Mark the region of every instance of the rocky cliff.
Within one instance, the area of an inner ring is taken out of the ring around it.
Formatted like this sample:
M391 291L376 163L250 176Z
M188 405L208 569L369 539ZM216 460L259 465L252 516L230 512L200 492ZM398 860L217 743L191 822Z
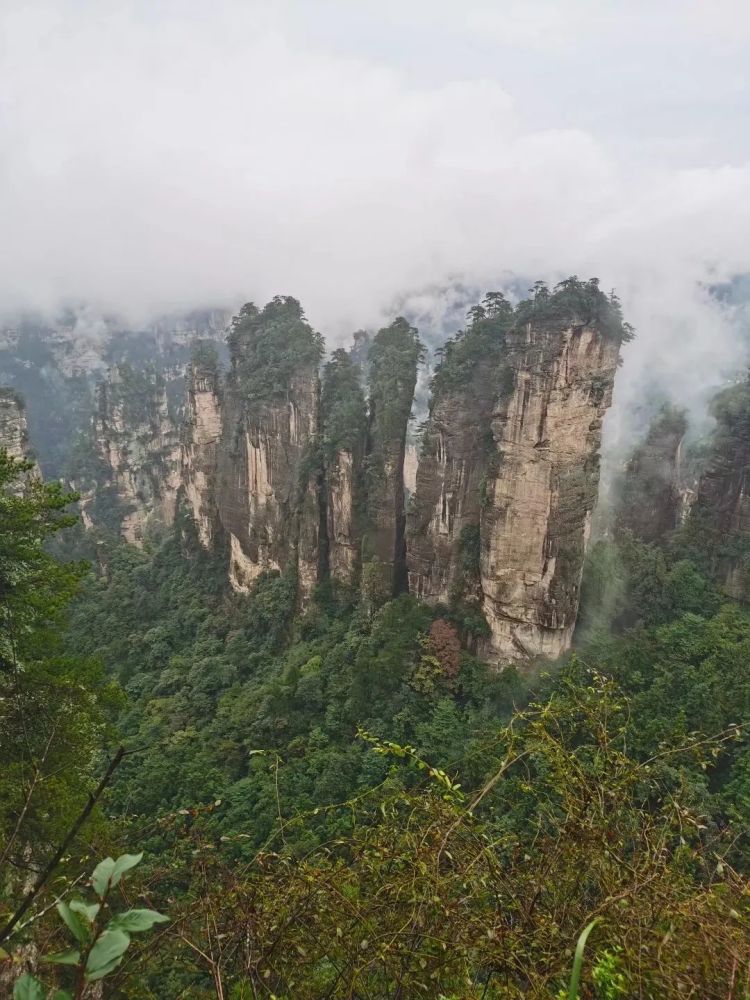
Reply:
M470 328L449 345L434 385L409 533L409 568L413 590L429 601L450 601L462 597L478 603L490 628L484 651L492 659L522 659L541 654L556 656L569 646L575 622L587 532L597 493L602 419L610 402L620 345L630 331L622 322L618 302L603 295L594 281L584 284L574 279L559 286L553 295L539 285L533 298L511 310L501 297L491 296L473 314Z
M366 601L375 607L406 588L407 582L405 529L406 521L404 475L404 463L408 422L410 417L419 364L423 350L416 331L402 317L381 330L374 337L368 356L369 412L365 474L365 529L363 543L363 590Z
M27 458L29 451L29 445L25 407L21 398L15 390L5 387L0 387L0 448L5 449L9 456L16 458Z
M359 581L363 524L364 486L363 471L367 439L367 415L365 398L361 383L360 367L345 350L334 351L323 372L321 400L322 436L324 463L324 506L326 551L324 563L331 579L350 587L356 586Z
M199 341L189 364L182 416L166 392L168 376L118 364L98 389L92 448L95 458L78 485L91 484L81 503L87 522L112 527L139 545L152 527L172 524L178 501L195 523L198 544L226 555L228 579L235 590L246 593L265 572L277 572L296 582L300 606L305 607L318 583L329 580L359 594L370 612L407 588L426 601L448 605L477 648L496 661L560 654L569 644L575 621L587 530L597 494L602 419L609 404L621 341L630 335L615 298L603 295L595 283L569 279L550 293L542 283L516 308L497 292L471 310L468 326L445 345L432 382L429 411L417 452L406 442L422 348L416 329L401 317L373 336L358 333L353 351L336 350L321 371L323 344L294 298L277 297L262 308L247 303L232 322L228 337L229 368L224 375L215 346Z
M224 391L223 424L218 471L218 516L230 543L230 581L235 589L246 592L261 573L276 570L296 574L302 603L306 601L321 575L321 553L319 496L321 471L318 443L319 411L318 367L322 356L322 338L310 328L297 300L279 296L260 310L248 303L234 321L229 337L230 367Z
M213 344L203 342L194 350L186 381L186 403L182 450L182 483L186 503L195 524L200 544L208 550L214 543L219 527L217 486L219 451L222 434L222 404L218 356Z
M81 508L84 520L99 526L119 529L126 541L141 546L148 531L173 524L181 480L181 454L178 428L168 412L165 381L155 374L134 370L129 364L113 367L98 387L97 404L93 425L93 442L98 463L94 474L95 484L88 490L82 482Z
M742 600L750 599L750 378L720 392L713 401L712 408L716 423L711 439L705 450L704 469L698 481L694 497L677 544L716 580L730 596Z
M479 559L479 524L487 471L495 447L490 423L503 378L509 377L501 366L506 334L514 316L511 305L501 296L494 296L472 311L470 325L444 346L441 361L433 378L429 416L423 432L414 493L410 504L408 538L409 587L412 592L431 603L449 604L463 599L480 600Z
M652 423L645 439L634 451L620 480L615 486L614 533L616 538L627 532L642 541L652 544L666 544L681 521L685 502L686 485L683 481L682 457L683 441L687 428L685 412L666 405Z
M0 324L0 382L18 389L27 404L30 436L43 471L48 478L70 478L75 472L71 469L72 455L79 433L88 433L97 383L106 377L107 369L129 363L136 371L148 367L164 378L171 409L183 398L183 377L193 343L199 339L212 340L223 350L226 327L232 315L223 310L206 310L163 316L141 326L133 326L123 319L104 314L90 307L80 306L51 317L24 315Z
M407 429L421 348L415 331L403 319L380 331L371 342L360 334L358 351L336 350L318 377L323 341L310 327L297 300L277 297L261 310L249 303L235 319L229 336L230 368L222 384L213 360L194 358L188 382L187 420L183 448L183 487L186 504L196 524L200 543L210 548L221 533L229 548L229 580L236 590L247 591L264 571L296 576L300 601L304 606L318 582L328 579L351 590L361 583L373 608L405 586L405 504L404 461ZM368 372L369 400L365 399L363 365Z

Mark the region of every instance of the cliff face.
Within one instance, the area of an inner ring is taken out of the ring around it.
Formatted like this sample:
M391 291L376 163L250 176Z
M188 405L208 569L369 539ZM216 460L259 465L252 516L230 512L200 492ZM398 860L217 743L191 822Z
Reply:
M27 424L24 403L14 390L0 387L0 445L12 458L24 458L28 455L29 447Z
M216 538L218 525L217 488L219 449L222 433L222 405L216 352L205 349L192 360L187 376L186 411L182 450L182 481L186 502L194 520L200 544L208 550Z
M750 595L750 379L719 392L712 405L716 425L705 460L705 469L700 477L679 541L688 555L697 560L731 597L746 601Z
M495 448L480 523L480 563L482 606L491 631L489 647L492 654L515 656L538 655L557 656L570 645L578 607L582 567L590 520L597 496L602 419L610 403L620 344L589 325L561 326L528 323L507 336L508 360L513 384L506 398L499 400L491 424Z
M423 432L414 493L410 506L407 543L410 591L429 602L449 604L458 599L481 600L478 554L480 513L487 469L494 443L490 425L496 398L507 375L500 365L506 331L512 321L512 308L503 298L497 298L474 312L470 326L445 346L442 363L433 379L429 417Z
M621 340L630 332L623 326L617 303L604 297L595 284L565 283L551 296L541 287L534 299L513 310L500 296L491 296L473 313L471 327L449 344L434 383L409 530L410 587L428 601L468 600L481 609L490 629L483 651L492 659L522 659L541 654L556 656L569 646L574 628L588 526L597 495L602 418L609 406Z
M642 541L652 544L662 544L668 540L680 522L685 504L685 486L682 482L681 455L683 439L687 429L687 422L684 412L665 406L652 424L644 441L632 454L618 488L614 522L615 537L627 532Z
M296 572L301 600L306 601L320 576L320 519L318 496L320 476L317 435L319 419L319 387L317 370L322 350L320 337L308 326L296 299L275 299L261 311L250 305L244 307L234 324L230 336L231 369L227 379L219 467L218 515L230 543L230 581L235 589L246 592L262 572L272 570Z
M193 343L198 339L209 339L222 345L230 315L224 311L210 310L164 316L140 328L133 328L123 321L82 306L75 310L67 310L54 317L27 315L18 317L7 325L0 325L0 382L12 386L20 392L27 404L30 436L45 475L51 478L78 478L77 470L70 467L77 459L72 453L79 434L88 433L97 385L111 367L129 363L136 371L147 365L165 379L169 404L183 401L183 377Z
M366 526L363 544L363 590L366 601L375 607L405 589L407 584L405 527L406 523L404 476L404 463L407 429L422 350L416 330L401 318L375 335L369 354L369 416L365 481L366 503Z
M99 464L95 489L83 496L81 505L85 520L115 526L118 521L122 536L133 545L141 545L149 528L171 525L174 520L178 492L181 484L181 454L178 429L169 415L164 382L158 376L135 372L128 364L111 369L107 379L100 384L97 395L97 408L94 420L94 443Z
M140 545L151 526L172 524L178 497L195 522L198 540L205 549L228 549L228 579L236 590L247 593L264 572L279 572L296 580L302 607L325 579L360 592L365 609L372 610L407 588L423 600L451 605L475 640L484 633L482 651L496 661L560 654L569 644L575 621L586 536L598 486L598 453L603 415L609 405L620 342L629 335L615 299L602 295L596 283L570 279L551 293L539 284L532 298L514 307L496 292L471 311L468 328L446 344L432 383L432 398L419 452L407 454L407 433L422 349L416 330L401 318L371 337L360 334L353 352L335 351L319 376L324 345L294 298L277 297L261 309L246 304L232 323L228 337L229 371L221 376L215 346L200 341L189 365L181 439L168 404L165 375L138 373L125 364L115 367L98 391L93 463L86 482L95 484L82 501L84 520L117 528L130 541Z
M331 579L350 587L357 586L361 564L362 524L364 496L363 473L367 428L366 404L360 380L360 367L347 352L338 349L324 368L321 401L322 434L324 463L324 512L327 549L324 560Z

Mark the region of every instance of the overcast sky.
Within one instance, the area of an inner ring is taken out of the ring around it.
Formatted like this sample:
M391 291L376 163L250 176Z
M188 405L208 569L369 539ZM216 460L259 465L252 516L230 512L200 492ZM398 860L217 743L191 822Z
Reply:
M132 314L290 293L301 299L314 323L333 339L378 318L402 294L457 277L490 288L508 271L526 276L599 275L605 287L616 286L639 333L619 392L657 371L681 381L679 391L690 397L700 382L717 378L740 350L730 324L706 301L701 284L750 269L750 4L736 0L509 0L295 0L251 1L1 0L0 13L0 308L53 307L61 300L82 299Z

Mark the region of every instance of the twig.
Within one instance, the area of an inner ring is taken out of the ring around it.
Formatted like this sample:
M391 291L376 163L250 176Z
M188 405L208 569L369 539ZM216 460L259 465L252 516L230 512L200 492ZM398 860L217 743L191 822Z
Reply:
M112 759L105 773L94 792L90 794L86 804L60 845L27 894L19 907L0 932L0 942L7 939L19 921L27 911L60 861L66 850L92 811L125 754L125 749L121 746Z

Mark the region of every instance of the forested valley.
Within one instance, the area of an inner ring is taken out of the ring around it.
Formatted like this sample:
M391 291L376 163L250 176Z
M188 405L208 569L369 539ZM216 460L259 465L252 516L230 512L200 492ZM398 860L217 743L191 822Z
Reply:
M0 419L0 993L23 1000L47 997L412 1000L685 998L745 1000L750 996L750 527L744 485L749 460L750 382L744 372L715 395L711 430L691 440L685 414L665 404L618 473L606 509L596 508L601 434L622 343L633 335L614 296L573 277L551 290L539 282L521 303L487 294L437 354L420 427L411 418L426 353L417 330L403 317L330 354L294 298L242 308L225 338L197 334L160 366L118 357L98 386L59 375L54 399L28 382L29 446L20 402L5 389ZM52 476L30 458L43 408L74 399L69 426L55 448ZM410 445L419 464L408 476Z

